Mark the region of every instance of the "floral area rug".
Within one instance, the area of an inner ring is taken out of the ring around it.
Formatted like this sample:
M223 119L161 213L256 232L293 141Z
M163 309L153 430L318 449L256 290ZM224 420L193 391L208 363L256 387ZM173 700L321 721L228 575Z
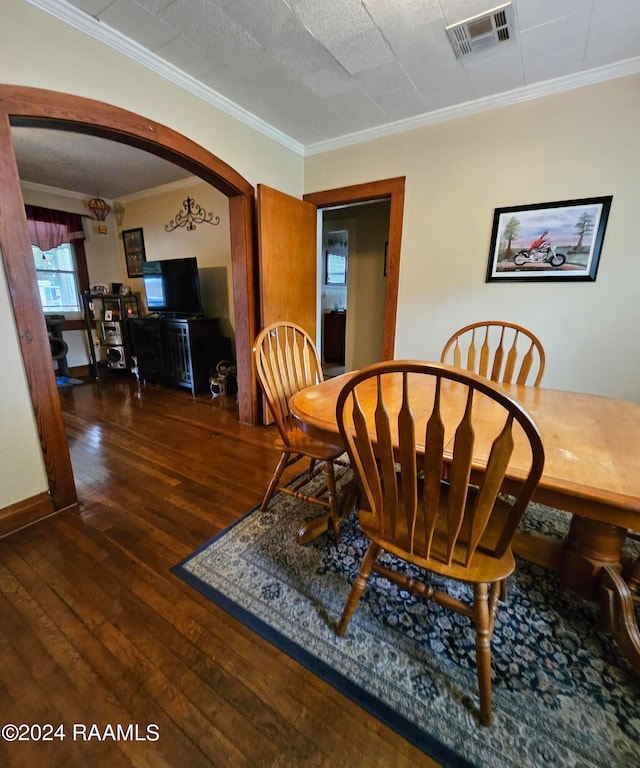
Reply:
M374 573L343 638L334 632L367 545L354 511L344 525L339 544L328 533L306 547L295 542L302 521L315 515L317 508L282 493L275 496L266 512L255 509L172 569L174 573L362 706L447 768L470 765L491 768L590 767L623 768L640 765L640 683L610 636L599 628L597 607L569 593L549 571L521 560L507 584L507 603L500 605L493 641L493 727L480 726L474 638L471 620L418 598ZM561 537L567 531L569 515L532 503L523 521L523 527ZM458 596L466 594L466 586L458 586Z

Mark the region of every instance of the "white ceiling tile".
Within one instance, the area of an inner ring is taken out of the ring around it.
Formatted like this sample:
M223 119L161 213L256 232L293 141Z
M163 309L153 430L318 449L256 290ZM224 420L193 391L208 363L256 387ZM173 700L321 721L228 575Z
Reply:
M395 59L395 54L376 28L371 28L334 45L328 46L330 50L343 67L352 75L374 67L380 66Z
M541 52L548 53L554 53L558 48L571 47L581 47L585 50L589 26L590 13L583 13L560 17L554 20L525 29L520 31L520 42L525 60L529 56L540 56Z
M474 94L464 69L461 64L458 69L454 70L439 71L435 68L426 70L420 75L412 78L416 88L427 105L429 109L438 109L458 103L465 103L474 99Z
M528 56L523 56L525 83L532 84L554 79L571 73L579 69L584 58L584 47L575 48L561 47L550 50L544 57L534 53Z
M352 80L346 72L335 60L331 65L317 69L305 75L304 82L316 95L323 99L327 97L355 89Z
M414 88L411 86L400 90L383 94L375 99L376 102L385 113L390 121L395 121L408 118L425 112L427 108L426 104Z
M384 65L366 70L359 73L354 78L368 94L374 97L387 93L398 91L411 85L411 83L406 73L397 61L393 61Z
M205 50L209 50L220 38L225 40L231 37L250 37L239 25L220 8L214 5L208 0L176 0L172 4L159 13L159 17L192 40Z
M459 64L444 28L441 23L436 23L407 34L398 39L394 47L399 63L411 78L418 76L427 69L436 69L440 71L457 69Z
M210 70L210 62L206 56L205 51L187 38L180 35L157 49L156 53L182 71L192 76L198 78Z
M584 66L592 67L605 65L613 62L640 55L640 2L627 0L609 0L605 3L600 0L595 0L588 40Z
M295 4L294 11L302 23L316 39L328 47L373 27L373 22L360 0L314 0L303 0Z
M363 0L365 6L376 24L381 30L387 40L392 44L399 38L408 33L432 23L438 21L444 26L444 18L439 0L404 0L400 3L395 0Z
M335 135L363 130L372 125L383 124L388 121L384 112L375 102L362 91L355 90L347 93L335 95L325 100L326 105L337 114L342 122L337 122L337 128L341 127L345 130L340 131Z
M594 41L590 38L584 60L584 68L600 67L640 56L638 32L630 28L619 33L614 37L608 37L604 36ZM592 27L592 33L597 31Z
M584 14L590 16L594 0L539 0L517 0L514 4L520 29L522 30L552 21L560 17Z
M153 13L157 13L162 10L173 2L173 0L136 0L137 3Z
M509 45L510 51L501 54L472 61L470 56L462 63L475 97L480 98L521 87L525 84L522 63L519 48ZM506 43L504 48L509 47ZM498 46L491 51L497 50Z
M320 68L334 65L338 66L333 55L311 37L310 42L302 44L298 41L289 39L288 44L266 49L267 54L293 75L304 79L308 73Z
M284 0L268 0L259 4L257 10L255 0L234 0L223 9L227 14L255 40L261 45L270 56L292 74L301 75L320 67L329 65L334 59L331 55L310 33L303 25Z
M177 31L156 15L150 12L137 3L130 0L116 0L100 14L100 20L104 23L136 41L149 50L153 51L177 35Z
M73 6L87 13L88 14L97 18L99 14L107 8L114 0L74 0L72 3Z
M226 91L217 90L224 95L230 92L234 92L233 78L264 81L264 77L268 72L274 79L275 86L281 78L287 77L266 54L262 48L251 38L247 36L227 36L215 40L210 46L207 53L208 70L214 78L217 71L228 70ZM237 103L249 111L255 109L238 97ZM210 78L206 77L206 84L211 85Z
M485 12L502 4L507 0L440 0L444 18L447 25L456 24L469 18ZM514 5L520 0L513 0Z
M611 22L617 26L625 25L630 26L635 29L636 33L640 32L639 26L640 20L640 4L635 0L593 0L592 23L597 24Z
M453 87L443 85L438 82L431 83L428 89L421 90L422 98L428 106L428 111L434 111L457 106L461 104L469 103L474 100L474 95L466 76L463 82L462 80Z
M260 4L252 0L234 0L224 7L224 12L256 40L262 45L267 46L285 42L287 24L293 22L302 27L288 5L284 0L261 0Z

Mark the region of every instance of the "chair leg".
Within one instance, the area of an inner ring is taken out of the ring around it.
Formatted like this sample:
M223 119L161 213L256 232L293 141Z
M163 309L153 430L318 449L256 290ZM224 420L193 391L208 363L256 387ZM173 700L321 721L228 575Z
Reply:
M351 479L341 489L339 509L339 516L341 521L346 519L354 509L358 509L360 505L360 491L358 483L355 479Z
M342 636L344 633L359 601L372 571L381 549L376 543L370 542L369 546L360 566L359 571L351 590L336 632L338 636Z
M328 495L328 499L330 506L330 522L336 542L340 540L340 526L339 515L334 464L328 460L325 464L325 468L327 480Z
M261 511L265 511L269 502L271 499L279 483L290 457L291 453L286 451L281 454L280 459L274 472L262 502L261 507Z
M483 725L490 726L492 722L492 716L491 663L491 621L489 605L489 586L486 582L474 585L474 617L476 636L476 657L480 702L480 718Z

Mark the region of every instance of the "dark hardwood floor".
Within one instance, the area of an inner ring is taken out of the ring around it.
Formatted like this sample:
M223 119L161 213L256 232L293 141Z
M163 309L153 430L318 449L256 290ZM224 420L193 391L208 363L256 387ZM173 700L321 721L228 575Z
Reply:
M127 375L111 374L96 382L60 391L81 511L58 515L0 540L0 724L63 724L51 741L9 741L0 737L0 765L25 767L131 766L182 768L251 766L344 767L432 766L436 764L378 721L171 574L169 568L259 502L277 460L272 429L240 426L233 399L193 398L185 391L137 383ZM137 738L98 740L108 725L138 725Z

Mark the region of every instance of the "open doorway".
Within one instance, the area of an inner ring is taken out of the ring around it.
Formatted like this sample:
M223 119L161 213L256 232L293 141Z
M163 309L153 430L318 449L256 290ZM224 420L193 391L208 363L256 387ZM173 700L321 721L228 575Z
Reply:
M77 507L77 496L51 361L49 340L39 301L34 266L24 256L31 251L23 200L9 126L21 125L54 126L73 132L86 132L147 150L177 164L211 184L229 199L233 288L239 394L238 399L240 421L257 422L257 389L252 374L250 341L255 335L256 322L254 273L246 267L253 262L254 191L249 182L215 156L189 139L130 112L76 96L16 86L0 86L0 149L4 162L0 164L0 195L3 214L0 218L0 236L3 264L12 304L19 344L38 430L49 490L29 513L30 519L38 519L55 511Z
M386 294L387 260L391 204L389 198L321 210L319 215L321 234L320 240L318 301L319 313L317 327L325 377L332 377L384 359L385 298Z
M242 423L255 424L259 422L259 403L256 378L253 374L251 348L258 322L256 273L254 267L255 198L253 186L233 169L214 155L186 137L141 116L113 106L72 95L18 86L0 86L0 153L4 161L0 166L0 231L1 253L14 316L18 340L36 421L49 488L29 511L29 522L56 511L77 508L77 496L51 361L49 340L38 299L34 266L23 256L31 251L22 197L9 126L22 125L55 126L64 130L101 136L143 149L176 163L216 188L229 199L233 292L236 344L239 418ZM304 195L304 199L321 208L391 196L387 284L385 299L384 359L391 359L394 348L405 178L400 177Z
M376 308L382 310L382 350L380 355L376 354L374 359L383 360L393 359L395 347L396 316L397 306L405 189L405 177L397 177L305 194L303 200L315 206L322 216L323 211L340 210L349 206L365 206L361 209L366 211L366 206L381 202L388 204L387 236L382 254L382 267L384 282L384 298L376 301ZM349 358L350 336L350 328L354 328L351 346L353 350L358 350L359 336L362 327L366 334L371 325L371 317L364 313L357 313L362 316L361 329L349 320L349 312L345 319L346 335L345 366ZM322 259L316 258L318 294L321 295L322 280L321 273ZM349 268L347 263L347 293L349 297ZM318 315L321 302L316 300L316 310ZM357 363L352 358L351 365L356 368ZM366 234L366 227L361 228ZM349 303L353 298L346 298Z
M93 378L131 378L187 388L194 394L210 394L210 383L222 361L232 371L235 365L235 349L228 198L214 187L171 162L141 149L102 137L36 126L11 126L11 132L33 248L39 245L35 271L48 325L52 311L60 321L60 342L66 347L66 376L57 378L58 387ZM168 327L160 318L191 318L184 330L184 344L175 348L158 343ZM98 190L101 194L101 219L96 222L89 205ZM52 249L66 249L72 254L64 264ZM127 247L133 243L140 260L132 264ZM192 221L181 215L187 200ZM152 304L147 292L152 288Z

